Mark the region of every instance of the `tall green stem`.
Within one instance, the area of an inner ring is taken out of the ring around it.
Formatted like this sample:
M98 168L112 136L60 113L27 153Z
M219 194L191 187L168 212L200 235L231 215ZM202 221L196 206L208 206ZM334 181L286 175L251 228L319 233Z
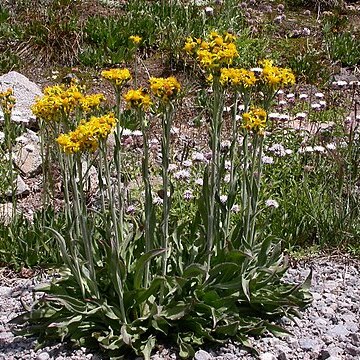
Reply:
M162 246L165 250L163 255L162 270L162 274L165 276L167 273L167 266L169 246L169 226L170 204L171 199L168 193L170 188L169 169L170 147L170 134L172 118L174 109L173 105L170 101L169 103L165 104L165 113L163 114L162 133L162 167L163 189L163 239Z
M153 248L152 239L151 225L152 209L152 199L150 179L149 170L149 145L148 138L147 125L144 112L140 108L138 111L138 118L140 121L144 147L143 151L142 168L143 179L145 188L145 226L144 230L145 246L145 252L148 253ZM149 284L150 279L149 274L149 270L150 264L148 261L145 268L144 283L144 287L147 288Z
M208 255L207 264L207 273L209 273L212 254L214 247L216 236L217 236L215 223L218 216L217 215L215 199L217 194L219 193L220 181L219 177L220 155L220 139L222 122L223 102L223 92L220 83L219 76L214 76L213 83L214 102L210 133L211 149L212 156L210 165L209 184L210 194L208 214L207 241L207 251Z

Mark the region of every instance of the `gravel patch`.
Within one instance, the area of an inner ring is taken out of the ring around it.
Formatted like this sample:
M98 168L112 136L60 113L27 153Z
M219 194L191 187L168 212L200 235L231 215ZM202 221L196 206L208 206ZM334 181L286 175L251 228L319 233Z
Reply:
M360 264L355 261L340 258L318 258L300 263L288 270L286 278L290 282L299 282L304 280L312 267L313 275L311 290L314 300L311 306L301 312L302 318L292 321L284 317L278 321L294 335L278 338L270 335L256 339L252 337L251 342L260 355L260 360L360 360ZM32 279L16 279L10 284L0 284L0 360L24 360L28 359L43 360L81 360L86 359L99 360L106 359L98 354L89 353L84 349L70 349L64 344L58 344L35 350L36 340L15 336L7 322L22 312L21 299L27 302L31 302L32 295L31 291L38 280ZM249 354L236 343L229 342L226 346L212 349L204 349L197 351L194 360L251 360L257 358L253 355ZM152 356L153 360L177 359L175 352L166 348L160 350Z

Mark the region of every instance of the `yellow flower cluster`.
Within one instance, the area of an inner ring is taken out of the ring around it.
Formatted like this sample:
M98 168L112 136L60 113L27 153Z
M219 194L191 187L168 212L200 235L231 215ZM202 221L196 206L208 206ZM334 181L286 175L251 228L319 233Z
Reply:
M291 69L285 68L281 68L273 65L273 61L267 59L259 62L260 66L262 66L261 78L264 82L266 84L275 89L281 88L286 86L290 86L295 84L295 77Z
M126 101L128 109L129 108L146 110L147 109L152 105L150 96L145 89L141 88L140 88L136 90L130 89L124 96L124 100Z
M126 83L132 79L132 77L129 70L126 68L122 69L119 68L115 69L103 70L101 73L102 77L103 77L111 82L114 86L118 88L123 86Z
M139 45L142 39L141 37L136 35L133 35L129 37L129 40L132 41L134 45Z
M265 130L266 124L267 114L265 110L261 108L252 108L250 111L242 114L243 122L243 128L244 128L249 131L252 131L256 133L263 134L264 128Z
M103 94L99 93L100 94L91 94L83 96L80 100L80 105L83 111L86 113L93 111L95 109L99 109L101 103L105 100L105 96Z
M98 147L100 139L105 139L115 127L117 120L112 113L98 117L92 116L89 121L82 120L76 129L66 134L61 134L56 140L65 154L72 154L85 151L94 152Z
M161 99L162 101L167 102L173 99L177 96L179 92L181 87L180 84L175 77L162 78L158 78L152 77L149 80L150 84L150 88L153 94L157 97Z
M220 82L223 86L228 85L235 87L240 87L247 88L253 86L257 81L257 79L254 72L252 71L241 68L222 68L220 71Z
M0 93L0 106L5 116L11 114L11 112L16 102L16 98L13 95L13 89L10 88L5 91L1 92Z
M201 38L195 39L191 37L187 38L184 48L184 51L191 55L194 55L201 67L210 72L218 71L220 68L228 66L232 64L233 60L239 56L235 43L236 37L230 33L226 33L222 36L216 32L211 32L207 40L202 40Z
M64 116L67 117L77 109L79 109L85 112L89 112L94 109L98 109L101 102L106 99L103 94L83 95L80 88L76 84L72 84L68 87L64 85L58 85L47 87L44 91L44 96L37 99L31 108L32 111L37 118L49 121L60 121Z

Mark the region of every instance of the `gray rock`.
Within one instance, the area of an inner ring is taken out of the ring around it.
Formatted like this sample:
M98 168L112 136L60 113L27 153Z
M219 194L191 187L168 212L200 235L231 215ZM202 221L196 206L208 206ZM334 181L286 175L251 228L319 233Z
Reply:
M351 334L350 333L351 344L355 346L360 346L360 335L355 333Z
M303 338L299 339L299 345L301 349L308 351L315 351L319 344L318 345L318 341L311 338Z
M349 335L349 331L347 329L344 325L339 324L332 327L327 331L327 334L334 337L345 337Z
M36 360L46 360L50 359L50 357L49 353L45 352L41 352L38 356L37 354Z
M273 354L269 352L265 352L267 353L260 354L259 359L262 360L276 360L275 354L274 356Z
M16 146L15 151L15 164L26 177L30 177L36 175L41 172L42 162L41 149L39 144L34 142L29 139L26 145L21 144Z
M31 106L34 102L37 96L42 96L42 92L38 85L31 81L23 75L15 71L10 72L1 76L0 77L0 90L3 91L11 87L14 91L14 95L16 99L16 103L13 112L14 116L19 120L20 119L29 121L32 116Z
M206 351L202 350L198 350L195 354L194 359L197 360L211 360L212 358L212 356Z
M28 186L21 177L21 176L18 175L16 180L15 189L14 187L15 192L15 196L19 196L19 197L28 195L30 191L29 187ZM14 194L11 188L5 192L7 197L12 197Z
M329 351L327 350L321 350L317 359L318 360L325 360L329 358L330 358L331 355Z
M353 344L348 344L347 346L346 344L345 350L347 353L353 356L359 356L360 354L360 347L352 345Z

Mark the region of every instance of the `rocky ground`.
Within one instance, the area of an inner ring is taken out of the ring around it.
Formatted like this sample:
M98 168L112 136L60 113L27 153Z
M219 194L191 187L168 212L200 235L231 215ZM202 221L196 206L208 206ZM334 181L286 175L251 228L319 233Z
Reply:
M282 338L277 338L269 336L251 340L254 348L258 350L261 360L355 360L360 358L360 263L354 259L342 257L331 257L314 258L297 264L289 269L286 277L287 281L296 282L304 281L312 268L313 272L311 290L314 300L311 306L303 311L301 319L297 319L293 322L285 318L279 320L293 335ZM80 360L85 359L100 360L105 358L98 354L87 353L84 349L70 349L63 344L58 344L41 349L35 350L36 343L35 339L25 339L14 335L8 322L22 311L21 300L31 302L31 291L35 283L39 282L39 278L25 279L11 279L5 277L0 280L0 360L24 360L28 359L47 360ZM229 343L219 348L204 348L196 353L195 360L234 360L238 359L249 360L257 358L248 353L237 344ZM162 360L177 359L176 350L165 348L160 350L152 356L152 360Z

